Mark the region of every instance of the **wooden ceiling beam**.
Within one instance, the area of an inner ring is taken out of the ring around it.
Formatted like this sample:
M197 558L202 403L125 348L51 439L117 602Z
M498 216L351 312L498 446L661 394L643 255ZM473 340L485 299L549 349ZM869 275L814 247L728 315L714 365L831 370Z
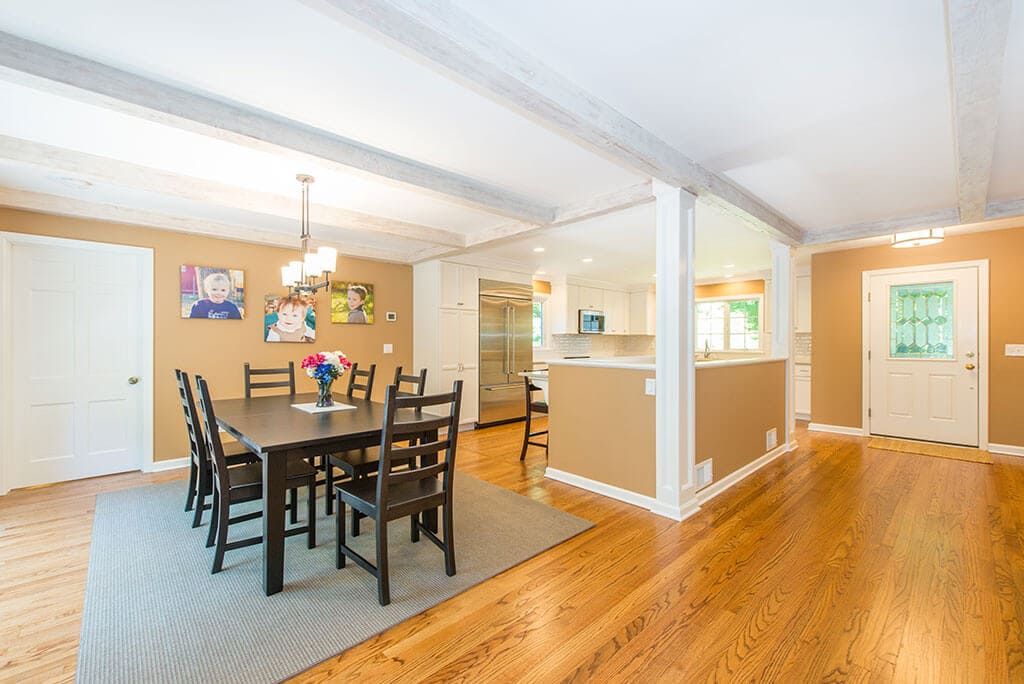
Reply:
M945 0L946 20L959 217L960 223L971 223L984 220L998 125L1003 68L1011 15L1011 0Z
M387 38L405 52L439 68L507 106L511 106L541 124L623 166L733 207L732 212L749 224L788 244L799 244L803 238L803 230L731 180L707 170L618 111L527 54L481 22L446 0L321 0L311 5L340 20L361 26Z
M0 135L0 157L32 166L125 188L165 195L283 218L298 220L301 208L297 183L295 197L276 195L184 175L26 140ZM311 202L311 222L331 227L391 236L459 248L467 243L463 234Z
M554 218L554 209L502 188L381 150L327 131L244 105L212 98L147 78L0 31L0 77L170 126L276 154L281 154L348 171L355 170L425 191L449 201L510 218L545 223Z

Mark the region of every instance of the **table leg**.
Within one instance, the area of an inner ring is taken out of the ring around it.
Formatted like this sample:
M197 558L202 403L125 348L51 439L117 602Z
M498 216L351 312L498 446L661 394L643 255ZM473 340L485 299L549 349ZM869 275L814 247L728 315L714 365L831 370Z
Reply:
M285 480L287 465L285 454L264 454L260 455L263 467L263 579L265 594L270 595L280 592L283 586L284 556L285 500L286 493Z

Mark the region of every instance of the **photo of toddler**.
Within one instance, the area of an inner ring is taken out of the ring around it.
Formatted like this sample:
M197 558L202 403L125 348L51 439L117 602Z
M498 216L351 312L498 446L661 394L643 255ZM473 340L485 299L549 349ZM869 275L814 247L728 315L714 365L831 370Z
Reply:
M267 304L265 318L265 330L264 341L269 342L288 342L311 343L315 341L315 301L298 295L282 296L268 295L265 297Z
M349 282L331 282L331 322L336 323L373 324L374 314L373 286L369 284Z
M190 266L182 265L181 270L181 314L183 318L200 319L242 319L244 315L244 273L238 270Z

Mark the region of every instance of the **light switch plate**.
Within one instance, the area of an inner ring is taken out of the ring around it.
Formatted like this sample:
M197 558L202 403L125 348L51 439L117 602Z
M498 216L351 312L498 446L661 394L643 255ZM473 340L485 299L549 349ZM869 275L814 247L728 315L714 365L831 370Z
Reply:
M1024 357L1024 344L1005 344L1005 356L1010 357Z
M387 343L386 342L383 346L383 353L386 354L392 354L393 352L393 344Z
M656 378L645 378L645 394L653 397L656 393Z

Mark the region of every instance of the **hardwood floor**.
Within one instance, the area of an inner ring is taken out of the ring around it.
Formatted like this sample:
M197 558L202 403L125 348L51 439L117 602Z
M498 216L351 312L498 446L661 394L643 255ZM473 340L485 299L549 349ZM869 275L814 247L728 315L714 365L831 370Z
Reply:
M771 681L1024 682L1024 459L996 456L993 466L867 449L863 439L799 431L800 449L780 458L707 505L695 517L680 523L543 478L544 451L533 447L523 465L517 460L522 426L507 426L462 435L458 469L597 523L593 529L359 645L295 678L299 682L348 681ZM0 500L0 678L5 682L73 680L95 495L99 492L179 478L184 470L153 475L129 474L13 492Z

